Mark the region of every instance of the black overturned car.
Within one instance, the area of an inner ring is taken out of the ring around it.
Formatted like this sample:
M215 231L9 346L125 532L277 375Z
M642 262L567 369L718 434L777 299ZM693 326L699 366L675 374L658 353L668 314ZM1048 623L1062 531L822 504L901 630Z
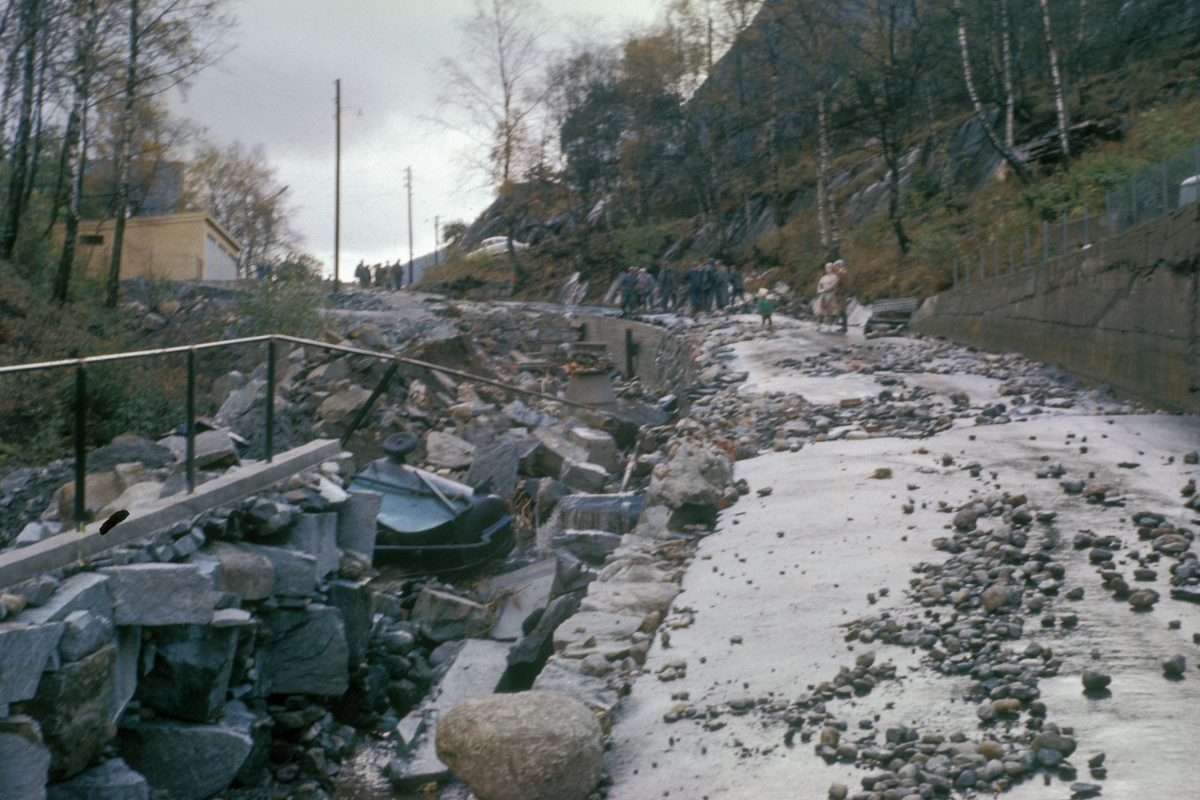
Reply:
M512 516L507 502L499 497L479 492L468 486L406 464L405 459L420 443L414 434L402 433L389 437L382 445L387 457L373 462L355 476L349 487L353 490L367 490L381 493L382 501L377 518L376 563L394 563L409 572L446 573L467 569L490 559L507 555L513 547Z

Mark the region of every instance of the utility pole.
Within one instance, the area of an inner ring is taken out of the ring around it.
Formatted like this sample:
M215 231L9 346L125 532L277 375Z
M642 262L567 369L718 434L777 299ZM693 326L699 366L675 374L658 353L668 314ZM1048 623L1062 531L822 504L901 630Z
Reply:
M406 182L408 205L408 217L409 251L410 259L409 266L409 284L411 285L414 281L413 227L412 220L412 172L411 167L406 167Z
M439 244L440 240L439 235L439 227L440 217L435 215L435 239L434 258L435 256L434 265L436 266L440 263L439 258Z
M335 84L336 132L335 137L336 154L335 159L335 216L334 289L336 293L339 289L340 225L340 95L340 79L336 79Z

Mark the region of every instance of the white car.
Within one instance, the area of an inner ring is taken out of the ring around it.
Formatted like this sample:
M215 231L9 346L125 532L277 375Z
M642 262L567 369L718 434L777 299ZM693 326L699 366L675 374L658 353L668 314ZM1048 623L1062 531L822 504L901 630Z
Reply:
M509 238L502 236L490 237L482 241L477 249L471 252L468 257L489 256L498 255L507 252ZM515 252L529 248L529 244L513 241L513 248Z

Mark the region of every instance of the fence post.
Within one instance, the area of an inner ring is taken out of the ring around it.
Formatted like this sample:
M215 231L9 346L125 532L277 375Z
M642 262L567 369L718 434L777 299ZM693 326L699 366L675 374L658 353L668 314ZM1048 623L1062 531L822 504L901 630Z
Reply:
M953 277L953 287L957 289L958 281L958 259L956 256L953 261L953 269L952 273Z
M1083 238L1083 246L1087 247L1089 243L1089 207L1087 201L1084 204L1084 215Z
M1043 261L1045 262L1049 260L1049 240L1048 221L1043 219L1043 241L1044 257Z
M1030 226L1027 225L1025 233L1026 255L1025 269L1028 269L1031 265L1031 233Z
M1068 215L1064 211L1062 219L1063 246L1062 255L1066 256L1069 252L1068 227Z
M195 348L191 347L187 353L186 441L186 476L188 495L193 494L195 490Z
M82 532L86 523L86 414L87 410L86 371L85 364L81 361L76 370L74 443L75 449L75 481L74 516L78 530Z
M275 379L276 341L273 335L268 341L268 362L267 379L268 383L266 405L265 458L268 464L273 462L273 433L274 411Z
M1163 215L1167 214L1169 210L1168 199L1168 174L1166 160L1162 164L1162 201Z

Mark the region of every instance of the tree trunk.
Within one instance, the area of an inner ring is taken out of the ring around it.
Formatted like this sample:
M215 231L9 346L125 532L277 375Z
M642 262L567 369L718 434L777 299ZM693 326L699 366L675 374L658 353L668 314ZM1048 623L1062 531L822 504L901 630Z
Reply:
M1015 127L1014 123L1015 109L1015 101L1013 85L1009 14L1008 7L1008 0L1001 0L1001 25L1002 33L1003 77L1005 96L1005 144L1010 149L1014 147L1015 137Z
M71 193L68 212L64 227L64 239L54 282L53 299L61 304L69 301L69 284L75 256L86 162L87 141L86 137L87 89L85 85L82 91L77 87L71 115L71 122L75 122L74 134L70 134L70 123L67 137L68 171L71 181Z
M1086 39L1087 7L1087 0L1080 0L1080 12L1076 54L1075 58L1077 70L1077 90L1080 106L1087 101L1087 76L1085 55Z
M1069 163L1070 159L1068 114L1057 52L1054 46L1048 0L1040 0L1044 25L1045 40L1048 51L1054 92L1060 142L1065 161Z
M771 117L768 124L771 143L770 151L771 155L772 203L774 214L774 223L776 228L782 227L785 222L780 175L781 167L781 149L778 114L779 98L779 78L778 73L773 60L772 65L771 88Z
M49 59L48 45L44 40L42 44L43 50L42 62L38 72L36 97L34 105L35 118L32 153L29 160L28 176L25 182L25 189L22 205L23 209L28 207L39 169L40 158L43 144L43 104L46 84L45 77Z
M137 62L139 37L138 24L138 0L130 0L130 45L125 87L125 96L121 122L121 134L114 160L120 172L111 255L105 290L104 307L115 308L119 297L119 277L126 215L129 201L131 161L130 152L133 134L133 114L136 98Z
M22 214L28 170L29 144L31 134L32 114L34 99L37 32L39 11L38 0L25 0L22 15L23 44L25 51L22 72L22 96L17 131L11 158L10 179L2 227L0 231L0 259L11 260L16 241Z
M828 259L837 259L840 248L840 235L837 223L835 204L829 187L830 151L828 136L827 95L822 91L818 96L818 210L823 245Z
M960 0L954 0L954 8L957 19L957 35L966 85L974 110L975 116L992 145L1013 169L1023 182L1028 182L1031 176L1028 166L1015 153L1012 149L999 139L988 121L974 84L969 56L964 14Z

